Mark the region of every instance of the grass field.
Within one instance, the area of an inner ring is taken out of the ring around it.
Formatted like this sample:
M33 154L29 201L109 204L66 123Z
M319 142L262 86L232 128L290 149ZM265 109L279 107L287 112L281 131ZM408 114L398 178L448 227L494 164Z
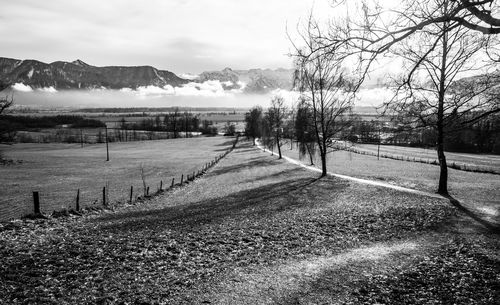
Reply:
M328 171L339 174L373 180L384 181L392 184L429 192L436 192L439 176L439 166L428 164L382 158L378 161L376 156L362 155L345 151L337 151L328 155L327 163ZM500 222L500 175L481 173L467 172L449 168L449 191L451 195L461 202ZM299 153L295 146L291 151L289 144L282 147L282 152L291 158L299 159ZM322 166L318 156L315 160L315 166ZM302 162L309 165L309 160L307 156Z
M332 177L318 179L318 174L286 162L243 143L199 180L138 205L128 205L114 211L78 217L16 222L0 230L0 303L17 304L324 304L495 304L500 294L500 241L498 235L487 230L463 215L445 200L351 182Z
M445 153L448 163L450 164L454 162L458 164L465 164L473 167L490 168L500 173L500 155L482 154L459 153L449 152ZM427 149L411 147L407 147L388 145L380 145L380 155L400 156L414 158L412 157L428 160L437 160L437 152L433 149ZM378 145L374 144L357 144L353 147L359 150L377 154Z
M80 204L84 206L102 202L102 188L109 182L109 200L113 202L129 200L130 185L134 187L136 195L144 195L141 176L141 166L144 170L147 185L150 186L150 192L155 192L158 188L161 179L165 185L169 186L173 177L179 183L182 174L186 175L198 170L207 162L211 161L231 146L233 138L223 137L203 137L199 138L177 139L154 141L109 143L110 162L106 161L106 144L92 144L80 149L80 144L17 144L3 148L5 158L21 161L0 167L0 221L32 212L33 206L32 191L40 191L42 212L49 212L75 206L76 191L80 188Z

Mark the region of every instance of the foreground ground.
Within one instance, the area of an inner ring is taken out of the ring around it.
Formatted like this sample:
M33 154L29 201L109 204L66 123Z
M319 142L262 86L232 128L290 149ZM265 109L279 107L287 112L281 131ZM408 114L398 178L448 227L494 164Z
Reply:
M0 231L0 303L15 304L201 304L448 304L494 304L500 298L500 245L498 233L485 228L456 209L446 200L422 196L330 178L317 179L317 174L275 158L244 143L225 158L205 176L186 186L156 197L147 203L124 207L116 211L74 218L9 224Z

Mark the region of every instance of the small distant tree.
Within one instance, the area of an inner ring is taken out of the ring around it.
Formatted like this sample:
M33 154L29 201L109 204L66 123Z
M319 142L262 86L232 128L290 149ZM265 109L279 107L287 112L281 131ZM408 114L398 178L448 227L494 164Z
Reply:
M3 142L7 142L12 141L16 133L15 129L12 123L11 123L7 121L0 121L0 143ZM14 101L13 96L5 96L4 98L0 98L0 115L14 104Z
M177 106L174 110L174 112L172 114L172 122L173 128L174 138L178 138L179 135L178 130L178 124L177 120L179 116L179 110Z
M7 109L11 107L14 103L14 101L13 96L10 96L10 99L8 95L3 98L0 98L0 115Z
M156 130L161 130L163 126L162 125L162 121L160 115L157 115L155 118L155 123L154 121L155 127Z
M236 126L230 122L228 121L224 127L224 135L227 136L234 136L236 131Z
M285 105L283 97L279 96L274 96L271 101L271 105L268 109L266 115L266 119L269 124L270 132L273 138L278 150L279 158L280 160L282 158L280 138L281 140L283 132L284 121L287 116L287 108Z
M262 128L263 112L262 107L258 106L254 106L250 111L245 114L245 130L247 137L252 138L253 140L253 145L256 145L256 139L262 137Z

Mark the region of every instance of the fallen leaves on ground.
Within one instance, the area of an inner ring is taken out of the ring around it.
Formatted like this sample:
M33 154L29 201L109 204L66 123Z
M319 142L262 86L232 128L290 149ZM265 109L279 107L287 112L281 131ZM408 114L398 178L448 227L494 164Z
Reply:
M372 242L402 239L431 231L444 225L455 212L453 208L444 201L346 182L335 178L317 179L313 174L284 163L266 161L269 157L255 156L255 150L248 149L234 152L206 178L174 192L157 197L152 202L115 211L104 211L99 215L28 221L0 232L0 300L9 304L166 304L191 303L199 289L208 289L237 267L257 267L297 258L342 252Z

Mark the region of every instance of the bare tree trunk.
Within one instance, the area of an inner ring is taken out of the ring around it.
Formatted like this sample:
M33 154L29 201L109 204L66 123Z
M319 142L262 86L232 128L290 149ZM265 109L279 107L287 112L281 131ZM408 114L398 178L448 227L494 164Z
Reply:
M282 157L280 144L279 139L279 131L277 131L276 136L277 147L278 149L279 159L283 158Z
M442 56L440 76L439 91L438 100L437 123L437 130L438 134L437 141L437 153L440 166L440 173L438 189L438 193L442 195L448 195L448 189L447 185L448 179L448 174L445 154L444 153L444 107L445 93L446 89L445 87L446 71L448 47L448 36L446 32L443 36L443 52ZM447 27L447 22L442 26Z
M322 150L321 155L322 171L321 177L325 177L327 174L326 156L326 152L323 152Z
M321 158L322 166L322 172L321 177L325 177L327 174L326 156L327 152L326 143L325 139L323 138L321 142L322 142L322 147L320 147Z
M307 149L310 159L310 165L314 165L312 154L309 146L309 145L311 145L306 143L305 145Z

